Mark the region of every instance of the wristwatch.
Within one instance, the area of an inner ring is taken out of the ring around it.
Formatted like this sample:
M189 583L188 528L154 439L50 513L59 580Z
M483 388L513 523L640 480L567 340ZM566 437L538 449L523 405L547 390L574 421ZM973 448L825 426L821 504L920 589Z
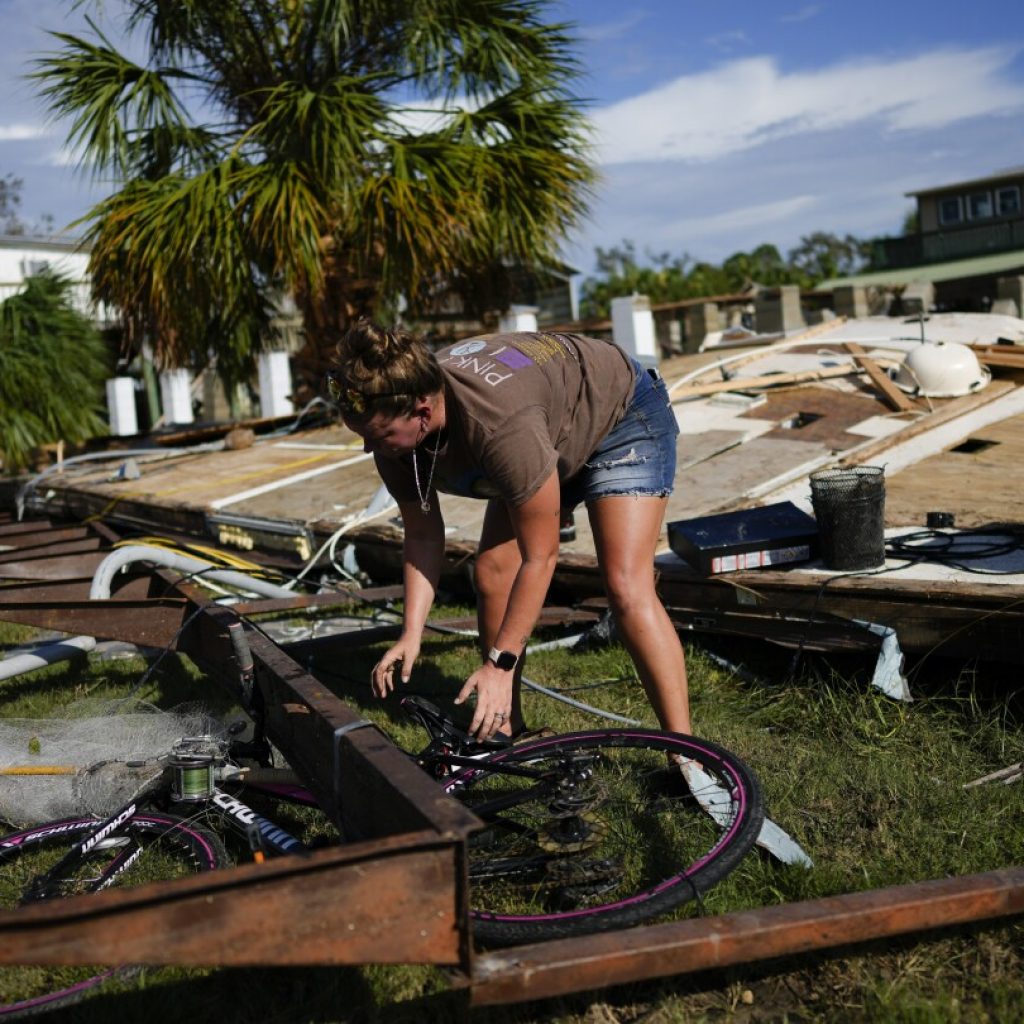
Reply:
M488 653L487 659L499 669L503 671L511 671L515 669L520 658L512 652L501 650L493 646Z

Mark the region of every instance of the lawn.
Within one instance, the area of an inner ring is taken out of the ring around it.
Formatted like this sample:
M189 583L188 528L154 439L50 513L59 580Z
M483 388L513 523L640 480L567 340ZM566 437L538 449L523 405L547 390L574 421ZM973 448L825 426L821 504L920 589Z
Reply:
M694 730L736 752L754 768L762 782L768 814L799 841L816 862L813 870L786 868L755 854L703 900L707 915L1024 863L1024 810L1019 783L962 788L964 783L1024 758L1020 697L1013 678L991 669L926 661L910 674L914 703L897 704L867 686L870 664L802 658L795 667L788 651L719 641L715 649L745 671L723 667L696 644L687 648ZM1015 1022L1024 1019L1023 931L1018 924L1008 923L845 951L838 955L620 987L614 991L471 1013L439 972L428 968L300 969L153 971L104 992L58 1020L219 1020L379 1022L488 1020L499 1024L739 1021ZM44 718L84 699L108 699L128 693L166 709L199 698L225 714L217 689L185 659L171 654L154 668L143 659L78 661L0 683L2 718ZM531 655L527 676L580 701L655 724L626 653L616 644L582 653L561 649ZM372 700L366 676L380 648L345 657L344 666L314 666L321 679L409 748L420 742L415 727L400 721L394 703ZM409 688L440 702L453 694L477 661L472 640L447 635L428 638ZM599 718L528 690L523 701L528 724L564 731L594 727ZM5 993L18 992L36 969L10 968L0 980ZM0 626L0 642L9 647L31 634L20 627ZM467 613L462 607L437 608L438 618Z

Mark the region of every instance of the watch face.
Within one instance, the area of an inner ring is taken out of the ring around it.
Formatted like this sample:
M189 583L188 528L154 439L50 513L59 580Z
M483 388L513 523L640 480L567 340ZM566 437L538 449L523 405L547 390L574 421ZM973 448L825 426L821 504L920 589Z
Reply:
M491 653L491 660L498 668L504 671L515 669L518 659L514 653L508 651L497 651Z

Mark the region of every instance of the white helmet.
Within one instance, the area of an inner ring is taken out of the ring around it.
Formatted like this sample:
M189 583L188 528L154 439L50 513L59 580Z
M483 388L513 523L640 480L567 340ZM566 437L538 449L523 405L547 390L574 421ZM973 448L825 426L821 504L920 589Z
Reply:
M938 341L920 343L907 352L903 360L892 372L892 377L897 386L909 393L930 397L953 397L966 395L981 390L991 381L991 375L988 369L981 366L974 352L966 345L953 342Z

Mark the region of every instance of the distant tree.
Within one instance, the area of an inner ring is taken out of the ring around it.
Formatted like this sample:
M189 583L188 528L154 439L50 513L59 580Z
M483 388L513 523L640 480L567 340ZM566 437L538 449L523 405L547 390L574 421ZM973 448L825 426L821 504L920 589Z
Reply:
M98 33L95 40L54 32L63 47L39 60L35 77L53 113L69 120L71 137L87 167L122 184L85 217L96 296L122 309L131 341L151 340L161 364L185 365L217 350L219 372L229 380L243 373L264 340L275 295L292 293L303 312L307 336L325 346L356 316L394 307L400 294L414 305L440 293L445 281L485 279L481 272L514 264L537 265L555 257L564 234L584 213L593 176L581 101L570 91L578 72L566 27L544 20L550 0L305 0L126 0L129 31L144 35L148 58L137 63Z
M919 213L918 207L916 205L906 211L902 223L901 234L905 236L918 233L920 228Z
M73 444L107 432L103 411L103 383L109 372L107 346L89 319L76 311L71 304L71 283L49 272L28 278L24 290L0 304L0 454L5 472L12 472L30 465L34 450L41 444L63 440Z
M789 251L788 260L791 267L802 275L804 279L801 283L804 287L813 287L823 281L853 273L862 268L871 256L871 242L860 240L852 235L839 236L831 232L817 231L801 238L800 245Z
M18 208L21 202L21 191L23 184L23 180L15 177L9 173L0 179L0 233L8 235L20 235L25 233L25 227L18 214Z

